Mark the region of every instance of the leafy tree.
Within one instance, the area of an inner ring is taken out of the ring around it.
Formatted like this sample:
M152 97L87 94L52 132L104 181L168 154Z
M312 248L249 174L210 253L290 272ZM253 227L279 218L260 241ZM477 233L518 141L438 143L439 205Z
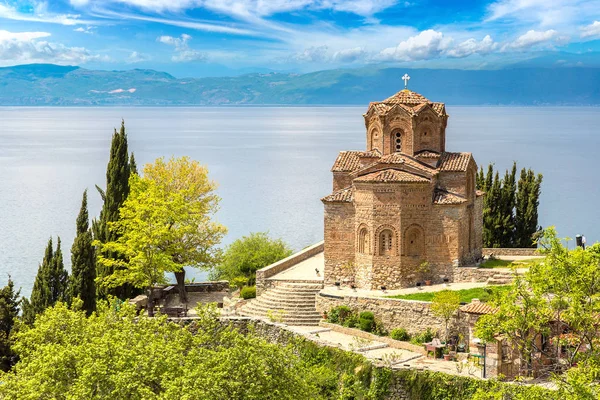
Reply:
M477 323L477 336L489 341L499 334L504 336L519 352L523 375L531 375L537 360L541 356L550 361L546 370L539 370L538 373L547 374L555 373L566 391L573 389L570 385L578 381L572 370L567 375L563 374L564 370L576 364L579 369L589 365L591 369L600 365L600 347L598 341L598 314L600 310L600 246L596 245L584 250L580 248L568 250L557 237L554 228L549 228L544 233L539 243L545 258L543 262L532 264L524 277L517 276L511 290L501 293L492 304L498 309L495 313L481 317ZM542 337L550 338L549 342L541 340ZM544 363L538 362L538 367Z
M238 282L242 285L254 285L257 270L292 255L292 249L284 242L280 239L271 239L266 232L259 232L253 233L236 240L227 247L222 262L211 272L211 280L223 279L232 282Z
M23 317L24 321L30 324L35 320L35 316L41 313L47 308L53 306L57 301L69 301L68 274L64 267L60 239L59 237L56 251L53 251L52 237L48 242L43 260L39 267L34 283L31 295L29 301L23 301Z
M173 158L166 162L161 158L144 167L143 176L131 175L130 180L131 191L120 212L120 220L109 224L111 231L115 233L116 239L102 245L99 261L114 272L108 276L99 278L99 283L107 287L116 287L128 283L136 287L146 289L150 298L148 311L152 314L152 286L165 282L165 272L175 272L180 288L180 297L185 301L184 279L185 273L184 266L208 269L214 266L218 260L220 253L216 247L226 232L226 228L211 219L217 210L220 199L215 193L216 184L208 178L208 169L197 162L185 157L177 159ZM106 254L124 255L124 257L108 258Z
M73 298L77 297L83 301L83 307L89 315L95 310L96 300L96 288L95 284L96 272L96 260L94 250L92 243L92 234L89 225L89 220L87 202L87 189L83 194L82 202L79 214L76 223L76 236L71 251L71 256L72 270L70 288L71 286L71 295Z
M448 328L449 322L453 316L458 310L460 306L460 297L457 292L449 290L443 290L436 293L432 299L431 310L433 314L443 319L445 323L445 339L447 344L449 335Z
M19 308L21 301L19 298L20 294L20 290L15 292L14 288L14 284L12 280L9 276L7 285L0 289L0 369L7 372L18 359L12 350L12 343L11 334L14 325L19 313Z
M98 220L92 221L92 228L94 239L100 243L106 243L117 239L118 233L109 227L112 222L119 221L119 210L124 203L130 191L129 180L131 173L131 167L130 160L136 160L128 154L127 136L123 120L119 131L115 130L112 139L109 160L106 173L106 190L96 186L103 200L103 206ZM110 288L102 286L97 287L99 297L104 298L108 295L113 295L122 299L131 297L138 293L133 286L126 282L122 285ZM97 262L97 277L105 278L114 272L111 266ZM122 256L118 254L104 254L103 256L112 258Z
M8 400L17 399L112 399L151 400L155 399L242 400L271 399L284 400L316 398L316 390L301 360L291 348L269 343L251 334L243 335L235 329L224 327L218 322L216 309L199 309L199 317L188 329L167 321L165 317L151 318L137 315L133 307L125 303L118 308L103 302L98 304L98 312L87 318L85 312L69 309L63 304L58 304L39 317L33 327L23 329L16 334L15 352L21 357L13 371L3 375L0 387L0 398Z

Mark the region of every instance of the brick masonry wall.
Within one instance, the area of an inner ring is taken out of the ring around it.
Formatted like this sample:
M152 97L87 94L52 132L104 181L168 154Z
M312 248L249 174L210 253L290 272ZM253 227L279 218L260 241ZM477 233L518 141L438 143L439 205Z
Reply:
M325 238L324 251L325 263L324 280L326 285L333 285L335 281L349 280L354 279L352 268L350 266L354 263L355 251L354 216L354 207L352 203L325 203L325 217L324 222L325 230L324 234Z

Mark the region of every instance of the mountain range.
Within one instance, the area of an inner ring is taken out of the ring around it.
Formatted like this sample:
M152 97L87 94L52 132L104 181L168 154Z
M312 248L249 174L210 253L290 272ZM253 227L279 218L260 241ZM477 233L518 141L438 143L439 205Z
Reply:
M600 105L600 67L516 67L494 70L418 69L370 67L328 70L303 74L287 73L255 73L231 77L177 78L167 73L146 69L135 69L123 71L92 70L74 66L63 66L48 64L31 64L0 68L0 106L171 106L194 105L206 106L231 105L363 105L371 101L384 99L403 87L402 76L407 72L411 77L409 88L433 100L444 101L450 105Z

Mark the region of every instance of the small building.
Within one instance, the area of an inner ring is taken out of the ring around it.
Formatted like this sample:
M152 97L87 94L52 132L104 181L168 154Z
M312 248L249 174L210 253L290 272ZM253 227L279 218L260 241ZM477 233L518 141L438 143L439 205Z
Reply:
M392 289L413 286L418 282L429 281L440 283L445 280L452 281L455 267L474 263L482 254L482 193L477 191L475 185L477 166L471 153L446 152L446 129L448 117L444 103L434 102L415 92L405 89L382 101L370 103L364 116L366 131L366 151L341 151L330 170L333 174L333 193L321 199L325 207L324 224L324 285L332 285L336 282L350 283L359 288L378 289L382 286Z

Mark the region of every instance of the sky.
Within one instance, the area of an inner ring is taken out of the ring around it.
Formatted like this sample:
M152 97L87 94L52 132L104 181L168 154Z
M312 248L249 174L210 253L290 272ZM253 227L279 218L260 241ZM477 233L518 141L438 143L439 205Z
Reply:
M169 72L179 77L229 75L251 72L279 71L300 73L328 69L388 65L424 68L496 69L541 58L548 66L560 65L600 66L600 0L351 0L0 0L0 66L34 63L51 63L97 69L118 69L149 68Z

